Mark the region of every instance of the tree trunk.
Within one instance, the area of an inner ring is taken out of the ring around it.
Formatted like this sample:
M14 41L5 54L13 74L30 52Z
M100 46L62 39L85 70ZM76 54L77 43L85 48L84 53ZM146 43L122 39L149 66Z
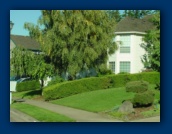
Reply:
M42 97L43 95L43 93L44 81L45 80L41 79L41 87L40 88L42 92L41 93Z

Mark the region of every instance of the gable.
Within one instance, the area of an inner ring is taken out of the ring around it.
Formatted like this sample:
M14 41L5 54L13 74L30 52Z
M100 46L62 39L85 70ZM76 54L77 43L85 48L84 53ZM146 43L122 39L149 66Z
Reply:
M10 49L13 48L13 44L17 46L22 47L29 50L36 51L40 51L40 47L39 43L30 37L28 36L15 35L11 35L10 38Z
M10 38L10 50L11 50L16 47L16 46L12 40Z

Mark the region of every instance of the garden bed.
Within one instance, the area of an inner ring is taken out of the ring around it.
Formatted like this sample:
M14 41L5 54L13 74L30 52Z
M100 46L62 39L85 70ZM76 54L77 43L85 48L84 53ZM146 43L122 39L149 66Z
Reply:
M155 107L153 104L152 106L139 108L134 108L134 112L129 114L123 114L116 111L106 112L106 114L108 114L112 116L114 118L119 119L125 121L131 121L135 120L142 119L155 116L159 116L160 114L160 106L158 105L159 108L155 108Z

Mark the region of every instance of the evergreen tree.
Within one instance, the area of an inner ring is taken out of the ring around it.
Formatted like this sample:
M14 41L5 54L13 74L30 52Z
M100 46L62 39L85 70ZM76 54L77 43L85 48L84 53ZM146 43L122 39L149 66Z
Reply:
M42 46L42 50L49 61L55 68L59 72L60 76L62 72L67 72L73 77L75 77L76 73L84 69L90 68L94 68L98 71L101 71L102 66L105 66L108 58L108 54L112 54L117 48L117 47L114 41L114 36L115 22L113 19L109 19L107 12L102 10L66 10L42 10L42 16L40 17L38 25L35 26L31 24L27 23L25 24L25 28L29 30L31 36L38 40ZM40 29L41 25L43 25L44 29Z
M122 18L124 18L128 16L129 17L138 18L142 18L147 15L154 14L154 11L152 10L124 10L124 12L122 16L124 17Z
M114 19L117 23L118 22L122 19L122 17L120 13L119 10L107 10L107 12L109 16L110 19Z
M160 71L160 13L159 11L157 12L156 10L156 14L153 16L152 20L151 20L155 27L149 31L147 33L144 38L144 41L147 43L140 45L146 50L147 54L144 55L142 59L142 61L144 64L146 68L152 68L153 70Z

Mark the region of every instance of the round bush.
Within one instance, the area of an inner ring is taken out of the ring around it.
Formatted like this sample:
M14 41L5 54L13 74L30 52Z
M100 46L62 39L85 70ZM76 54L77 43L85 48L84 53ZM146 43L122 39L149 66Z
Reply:
M133 99L133 104L135 107L146 106L152 105L152 104L154 100L154 93L152 91L148 90L148 91L141 93L139 93L135 94L134 98Z
M126 85L126 92L131 92L140 93L144 92L148 90L148 87L149 83L145 81L131 81L133 82L128 82Z

